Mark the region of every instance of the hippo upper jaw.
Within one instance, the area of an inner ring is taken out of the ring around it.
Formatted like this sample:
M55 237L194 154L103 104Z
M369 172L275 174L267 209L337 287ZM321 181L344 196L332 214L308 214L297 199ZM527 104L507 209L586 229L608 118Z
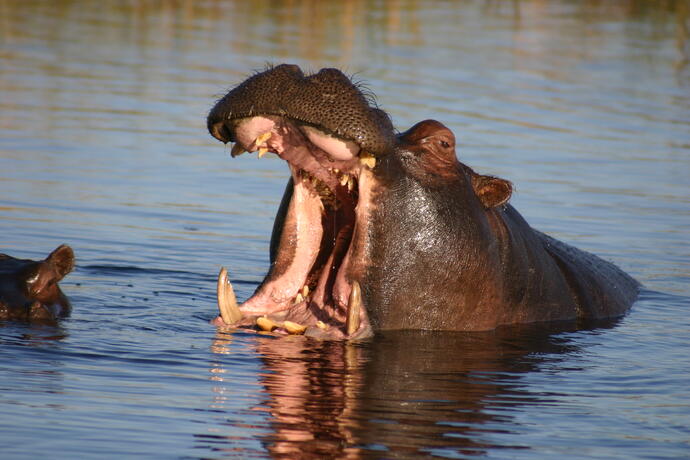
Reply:
M235 122L258 115L288 117L303 126L312 126L336 138L353 142L374 156L380 156L390 151L395 144L395 135L392 123L387 114L376 106L373 96L336 69L322 69L316 74L305 76L298 66L283 64L254 75L243 82L218 101L207 117L207 127L212 135L223 142L235 141Z

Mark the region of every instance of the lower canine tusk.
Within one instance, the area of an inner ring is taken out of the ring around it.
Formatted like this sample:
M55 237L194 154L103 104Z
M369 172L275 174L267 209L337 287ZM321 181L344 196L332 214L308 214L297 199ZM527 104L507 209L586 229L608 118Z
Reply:
M349 298L346 325L346 334L349 336L355 333L359 329L360 323L361 297L361 290L358 281L353 281L352 288Z
M227 277L227 270L223 267L220 271L218 278L217 291L218 307L222 318L225 323L229 325L236 323L242 318L242 314L238 307L236 297L233 289Z

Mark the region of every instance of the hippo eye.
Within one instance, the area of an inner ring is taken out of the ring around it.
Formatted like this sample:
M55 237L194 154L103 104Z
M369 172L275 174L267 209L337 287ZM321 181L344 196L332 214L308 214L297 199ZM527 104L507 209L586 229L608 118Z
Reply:
M442 140L441 139L440 144L443 148L449 148L450 146L451 145L447 142Z
M39 277L39 273L37 273L27 279L26 282L29 284L33 284L37 281Z

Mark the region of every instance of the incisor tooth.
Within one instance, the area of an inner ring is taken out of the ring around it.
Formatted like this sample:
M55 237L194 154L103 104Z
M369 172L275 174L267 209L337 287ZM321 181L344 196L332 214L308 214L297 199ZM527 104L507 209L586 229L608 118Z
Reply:
M350 178L349 176L347 184L348 191L352 191L354 187L354 180L351 176Z
M238 143L235 143L231 151L231 157L236 157L243 154L244 153L246 153L246 151L242 145Z
M372 169L374 168L376 163L376 159L373 155L368 152L362 151L360 154L360 162L365 165Z
M265 316L264 316L257 318L256 323L256 324L261 330L265 331L270 332L277 328L278 326L277 324Z
M258 158L262 158L268 151L268 149L263 147L258 150Z
M328 329L328 326L326 324L319 320L318 322L317 320L316 326L320 329L324 330Z
M349 336L356 332L360 326L361 295L361 290L358 282L354 281L352 284L352 289L349 298L346 325L346 334Z
M269 130L263 134L259 136L255 139L255 143L254 143L256 147L260 146L262 144L270 138L272 134Z
M242 314L238 307L236 297L233 289L227 277L227 271L224 267L220 269L217 285L217 297L220 314L224 322L229 325L236 323L242 318Z
M341 186L345 186L348 182L350 178L351 177L347 174L343 174L340 179L340 184Z
M301 293L298 293L295 298L294 303L295 304L297 304L303 301L304 299Z
M283 326L285 329L289 334L300 335L304 333L306 329L306 326L296 323L289 321L284 321Z
M306 298L308 296L309 292L309 287L308 285L304 285L301 292L303 297Z

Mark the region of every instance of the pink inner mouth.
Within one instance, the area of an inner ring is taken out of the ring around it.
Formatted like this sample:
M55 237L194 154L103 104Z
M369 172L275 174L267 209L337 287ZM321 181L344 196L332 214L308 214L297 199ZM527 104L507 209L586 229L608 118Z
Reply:
M344 336L352 284L362 277L367 231L365 224L368 220L371 200L371 170L360 161L360 149L355 143L335 138L311 126L301 126L289 119L270 116L258 116L235 121L234 135L240 147L250 151L272 152L288 162L293 182L293 192L285 218L275 258L264 281L252 296L239 307L244 317L249 318L264 315L280 320L288 320L312 327L320 322L328 328L330 336ZM359 329L353 335L363 335L370 330L365 309L361 309Z

